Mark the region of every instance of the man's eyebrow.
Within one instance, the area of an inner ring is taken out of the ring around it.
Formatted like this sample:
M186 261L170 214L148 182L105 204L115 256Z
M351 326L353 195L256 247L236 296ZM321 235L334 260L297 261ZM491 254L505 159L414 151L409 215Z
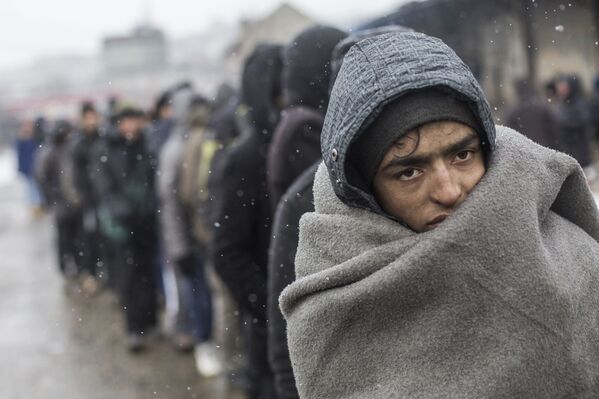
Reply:
M459 141L453 144L447 148L443 150L443 155L447 156L452 154L463 149L463 148L475 143L478 139L478 135L474 132L470 132L470 134Z
M395 157L382 169L386 171L397 166L407 167L415 165L424 164L430 162L433 157L433 154L427 154L425 155L409 155L405 157ZM451 145L442 151L442 155L446 156L456 152L474 143L479 139L475 132L471 132L471 133L457 142Z

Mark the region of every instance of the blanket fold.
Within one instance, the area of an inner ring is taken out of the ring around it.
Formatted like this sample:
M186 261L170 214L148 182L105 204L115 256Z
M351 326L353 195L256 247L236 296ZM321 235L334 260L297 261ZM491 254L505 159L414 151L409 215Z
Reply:
M535 144L519 133L497 126L497 147L484 177L457 211L436 229L418 234L387 218L362 209L348 207L336 197L323 164L317 174L314 189L316 211L302 217L296 263L297 280L284 291L279 302L287 320L289 348L301 398L599 398L599 214L580 166L570 157Z

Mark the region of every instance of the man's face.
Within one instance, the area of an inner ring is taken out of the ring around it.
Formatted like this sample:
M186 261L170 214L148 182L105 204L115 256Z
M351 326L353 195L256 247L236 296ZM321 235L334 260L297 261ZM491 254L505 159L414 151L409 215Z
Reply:
M143 119L139 117L126 117L120 119L118 123L118 131L129 141L135 141L141 134L143 127Z
M402 137L389 149L380 165L373 182L375 196L385 211L405 223L416 232L422 232L434 229L455 211L481 179L485 172L484 163L480 139L473 129L461 123L449 121L440 121L426 124Z
M98 115L96 112L92 111L86 111L82 116L81 122L83 131L87 133L91 133L96 131L98 129L99 119Z
M170 105L166 105L162 107L161 107L159 111L159 118L162 119L168 119L172 117L172 108Z
M570 86L568 82L564 80L560 80L558 81L557 81L555 86L558 97L563 98L563 99L567 98L570 93Z

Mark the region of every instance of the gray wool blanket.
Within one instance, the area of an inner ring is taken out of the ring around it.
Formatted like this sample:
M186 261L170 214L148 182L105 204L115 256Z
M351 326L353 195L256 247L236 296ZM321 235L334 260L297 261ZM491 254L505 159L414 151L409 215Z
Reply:
M324 166L318 171L314 187L316 211L302 217L296 264L297 280L285 289L279 301L288 324L289 349L301 398L599 398L599 214L580 167L572 158L537 145L512 130L498 126L497 147L485 176L458 210L435 230L418 234L383 216L345 205L335 196Z

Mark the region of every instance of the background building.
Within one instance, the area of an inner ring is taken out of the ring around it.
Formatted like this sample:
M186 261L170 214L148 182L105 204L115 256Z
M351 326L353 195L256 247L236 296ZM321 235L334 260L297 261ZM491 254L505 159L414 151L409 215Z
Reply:
M167 42L164 34L160 29L145 25L136 28L131 34L123 36L113 36L104 39L102 54L103 61L106 71L109 76L122 74L129 74L151 70L162 70L167 64Z
M560 73L579 75L586 87L590 87L592 79L599 71L599 3L595 0L577 0L566 2L555 0L499 0L495 1L461 0L428 0L409 3L401 7L397 11L365 24L361 28L393 24L400 24L442 39L457 52L469 66L482 85L489 99L499 110L514 99L513 82L520 78L526 78L540 88L550 79Z

